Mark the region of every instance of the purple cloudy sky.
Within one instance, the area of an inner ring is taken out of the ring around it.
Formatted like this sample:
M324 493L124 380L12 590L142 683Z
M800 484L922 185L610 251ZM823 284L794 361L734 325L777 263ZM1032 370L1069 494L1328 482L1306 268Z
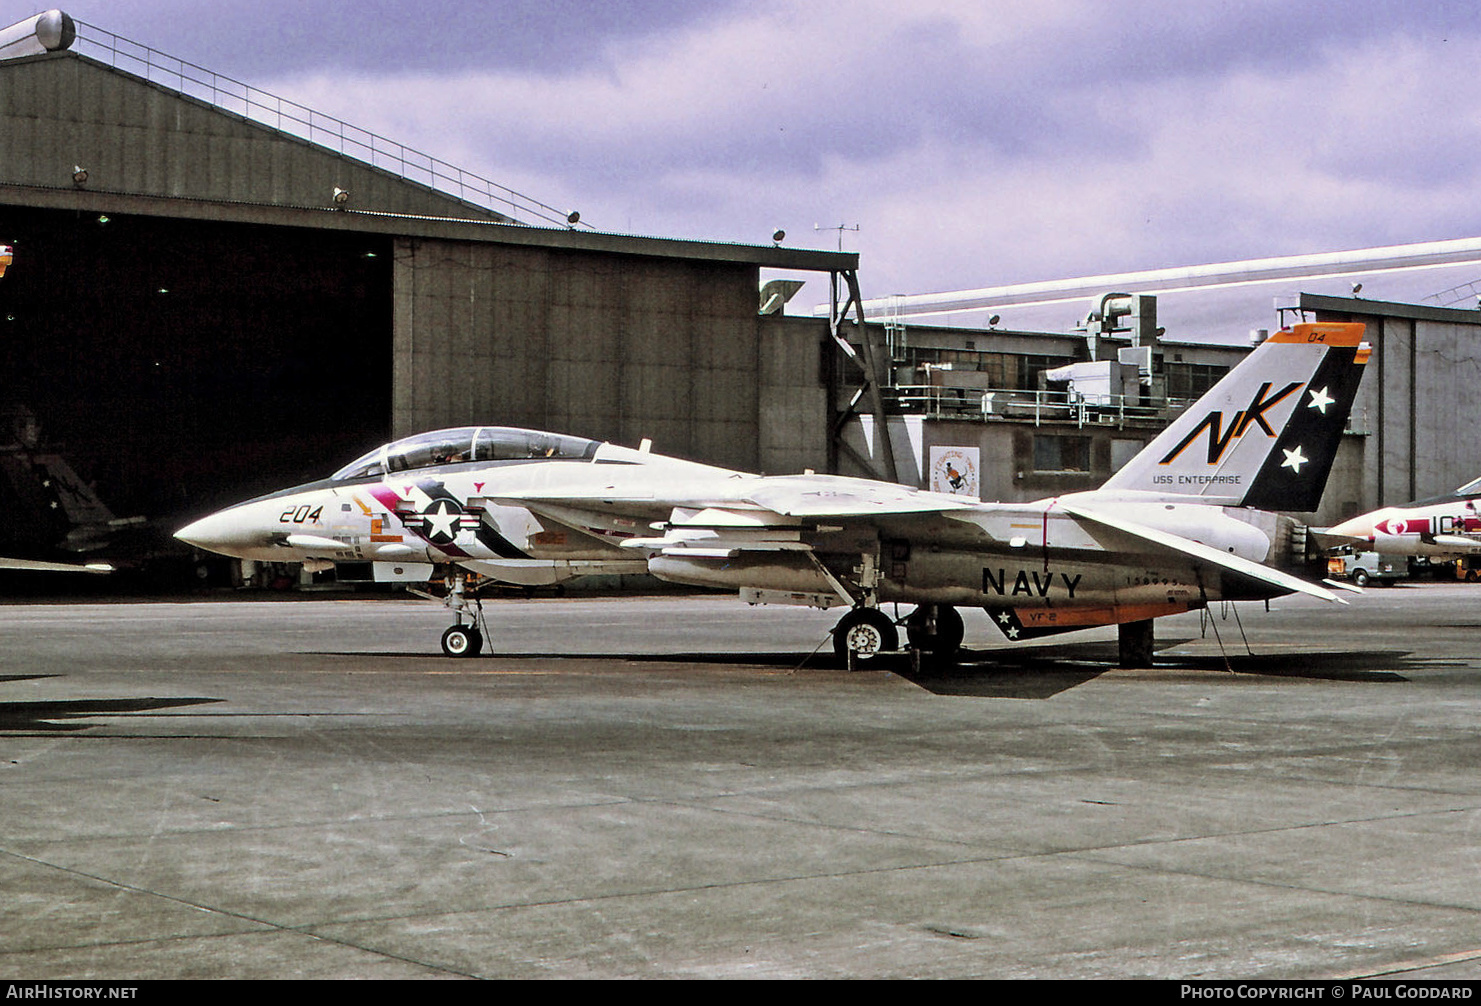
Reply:
M844 248L859 251L865 296L949 290L1082 275L1481 235L1481 21L1467 2L1183 0L1047 0L983 3L765 0L746 2L357 2L206 4L184 0L77 0L63 7L74 17L424 150L558 207L574 207L598 230L764 244L777 226L798 246L836 248L842 223ZM1215 334L1209 304L1238 330L1272 326L1271 294L1288 288L1256 287L1237 296L1200 295L1203 309L1163 312L1183 326L1176 337ZM1481 267L1365 278L1364 296L1413 300L1481 275ZM1046 327L1061 327L1085 305L1058 306ZM1351 280L1303 282L1307 289L1344 293ZM40 8L5 1L6 24ZM800 295L808 307L827 296L820 281Z

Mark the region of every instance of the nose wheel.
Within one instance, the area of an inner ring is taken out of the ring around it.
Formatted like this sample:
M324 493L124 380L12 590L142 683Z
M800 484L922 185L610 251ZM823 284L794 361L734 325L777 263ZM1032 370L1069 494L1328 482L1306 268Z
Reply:
M444 654L451 657L473 657L481 652L483 641L481 632L473 625L458 624L448 628L442 635L441 644Z

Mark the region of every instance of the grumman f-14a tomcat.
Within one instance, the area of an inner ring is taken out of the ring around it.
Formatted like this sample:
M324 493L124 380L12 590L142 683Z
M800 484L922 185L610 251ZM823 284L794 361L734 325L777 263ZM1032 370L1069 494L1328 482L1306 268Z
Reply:
M963 640L960 606L982 606L1009 639L1118 624L1124 663L1150 661L1154 619L1223 601L1268 599L1298 592L1334 601L1334 592L1276 567L1290 562L1292 519L1275 512L1316 510L1367 358L1362 324L1305 323L1272 335L1099 489L1025 503L991 503L858 478L824 475L757 476L576 437L501 427L466 427L415 435L375 449L325 479L233 506L183 528L176 536L201 548L246 559L301 562L313 570L344 562L371 563L377 580L413 583L441 578L456 622L441 639L448 655L477 654L484 643L475 590L482 579L532 586L590 573L649 572L668 582L736 589L746 601L848 606L832 634L840 656L898 649L901 624L912 645L946 658ZM881 604L914 604L900 620L887 614Z

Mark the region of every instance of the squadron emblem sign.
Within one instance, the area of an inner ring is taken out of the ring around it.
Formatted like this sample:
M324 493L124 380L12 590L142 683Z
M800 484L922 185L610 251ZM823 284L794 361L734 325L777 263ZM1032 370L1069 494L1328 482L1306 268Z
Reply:
M968 496L975 499L980 498L979 447L949 447L931 446L930 451L930 490L935 492Z

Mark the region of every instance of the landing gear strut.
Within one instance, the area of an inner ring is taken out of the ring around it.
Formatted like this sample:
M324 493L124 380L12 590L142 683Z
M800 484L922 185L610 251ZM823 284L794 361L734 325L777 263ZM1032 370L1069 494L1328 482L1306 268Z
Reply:
M445 605L454 612L455 623L442 634L441 644L444 654L450 657L473 657L480 654L483 644L483 635L478 626L484 620L481 599L474 594L471 598L466 590L466 576L462 570L456 568L447 575L447 596L443 599Z
M1124 668L1147 668L1152 666L1155 644L1153 619L1118 624L1118 645L1119 667Z

